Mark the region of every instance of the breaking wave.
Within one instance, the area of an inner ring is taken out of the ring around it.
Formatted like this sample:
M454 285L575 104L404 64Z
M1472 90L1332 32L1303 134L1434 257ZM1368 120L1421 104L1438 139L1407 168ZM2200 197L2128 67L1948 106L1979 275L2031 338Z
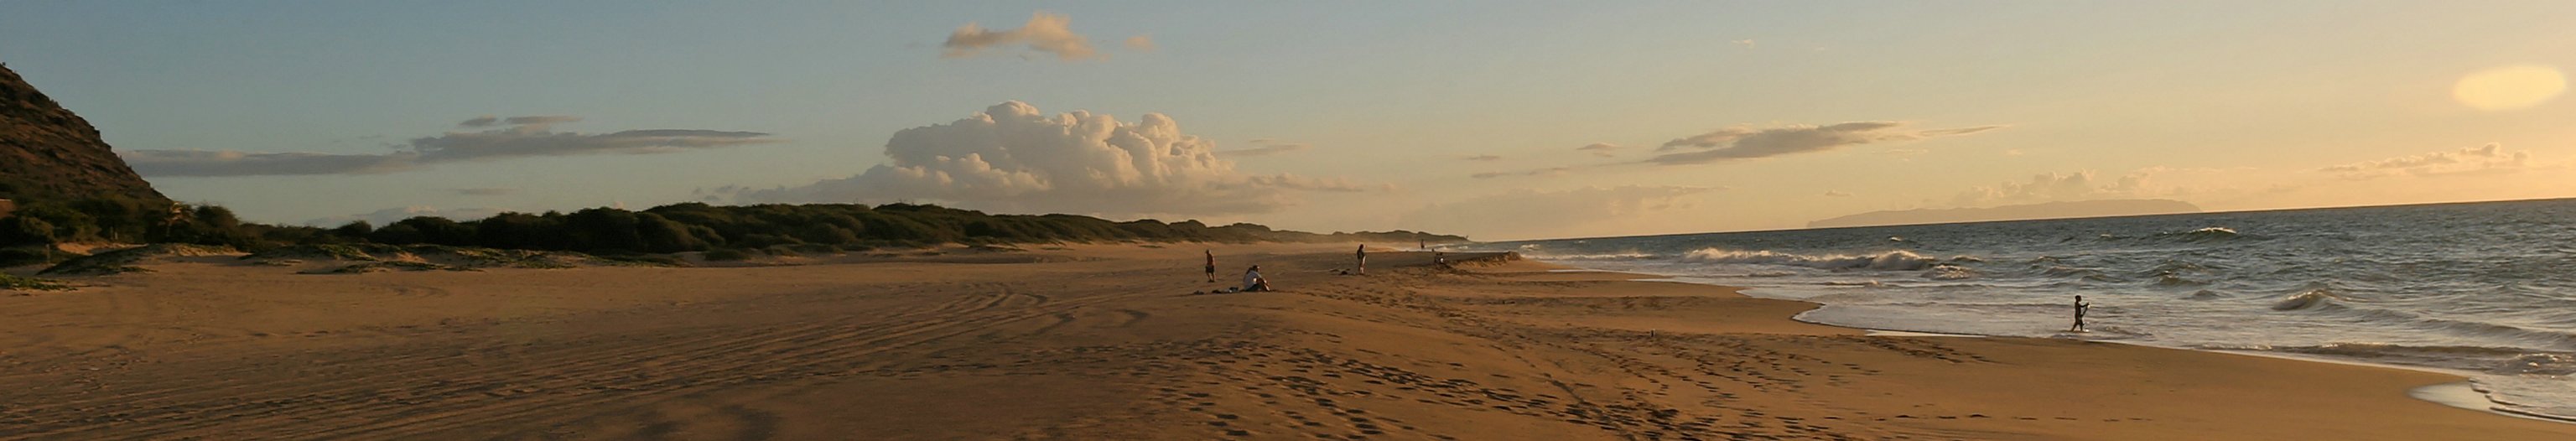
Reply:
M2316 310L2337 306L2338 302L2346 299L2336 295L2330 290L2320 288L2306 290L2283 298L2275 302L2270 308L2277 311Z
M1928 269L1936 263L1935 259L1906 251L1891 251L1877 254L1861 255L1806 255L1765 250L1747 251L1726 250L1717 248L1705 248L1687 253L1683 259L1690 262L1741 264L1759 264L1793 266L1833 270L1858 270L1911 271Z

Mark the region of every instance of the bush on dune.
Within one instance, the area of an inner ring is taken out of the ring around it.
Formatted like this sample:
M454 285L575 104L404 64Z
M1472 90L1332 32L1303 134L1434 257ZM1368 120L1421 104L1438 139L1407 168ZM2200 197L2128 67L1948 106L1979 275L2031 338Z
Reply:
M602 207L566 213L502 213L485 219L461 221L429 216L413 217L379 227L362 221L331 228L269 226L239 221L227 208L204 205L154 205L122 199L97 199L69 203L47 202L28 204L15 217L0 219L0 246L133 240L226 246L256 252L286 246L268 258L326 258L354 260L375 252L362 246L433 246L576 252L606 257L708 251L711 260L759 249L775 255L817 254L881 248L915 247L951 243L975 245L1082 242L1433 242L1465 241L1463 237L1403 231L1322 234L1280 230L1244 223L1212 227L1195 220L1168 223L1151 219L1120 222L1078 215L1008 215L919 204L837 204L717 206L700 203L672 204L639 211ZM620 261L662 263L623 257Z

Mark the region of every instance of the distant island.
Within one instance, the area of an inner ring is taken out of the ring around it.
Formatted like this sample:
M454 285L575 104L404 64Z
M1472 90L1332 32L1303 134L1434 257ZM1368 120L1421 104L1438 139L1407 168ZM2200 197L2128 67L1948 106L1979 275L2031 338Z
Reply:
M1837 217L1809 222L1808 228L1824 228L1928 224L2022 220L2194 213L2202 212L2199 207L2183 201L2160 199L2117 199L2043 203L1979 208L1926 209L1877 211Z

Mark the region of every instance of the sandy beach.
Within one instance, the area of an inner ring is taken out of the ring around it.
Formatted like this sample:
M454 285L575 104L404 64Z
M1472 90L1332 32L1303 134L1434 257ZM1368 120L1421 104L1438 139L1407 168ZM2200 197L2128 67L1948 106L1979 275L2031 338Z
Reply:
M2576 425L2512 418L2408 398L2409 389L2460 380L2436 373L2052 339L1877 336L1790 320L1811 303L1750 298L1723 287L1637 280L1617 273L1568 272L1530 261L1469 262L1452 269L1429 266L1429 253L1372 252L1371 276L1333 275L1349 261L1347 245L1053 246L1022 251L815 260L798 265L676 268L641 267L311 274L214 255L144 263L152 272L66 279L81 290L0 295L0 439L1873 439L2418 439L2576 440ZM1279 292L1194 294L1232 284L1247 264L1260 264ZM1205 247L1219 255L1219 283L1206 283L1198 266Z

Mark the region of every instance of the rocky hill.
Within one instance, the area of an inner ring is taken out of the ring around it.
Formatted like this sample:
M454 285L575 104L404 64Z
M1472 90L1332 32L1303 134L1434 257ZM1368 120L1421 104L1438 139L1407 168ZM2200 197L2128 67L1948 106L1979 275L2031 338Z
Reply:
M155 201L168 201L121 160L101 139L97 130L79 116L59 106L4 65L0 65L0 199L14 199L19 201L68 199L113 195Z

